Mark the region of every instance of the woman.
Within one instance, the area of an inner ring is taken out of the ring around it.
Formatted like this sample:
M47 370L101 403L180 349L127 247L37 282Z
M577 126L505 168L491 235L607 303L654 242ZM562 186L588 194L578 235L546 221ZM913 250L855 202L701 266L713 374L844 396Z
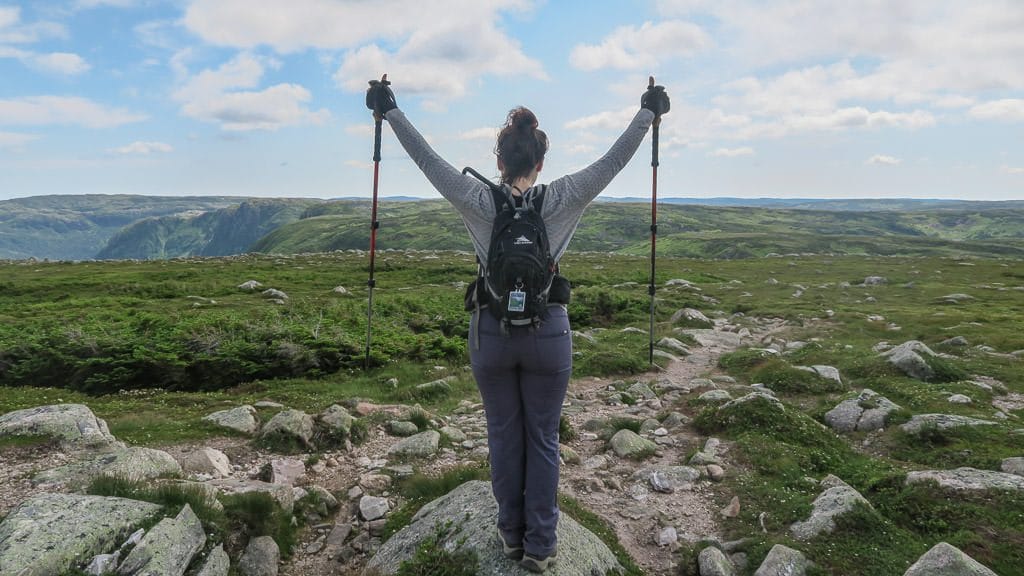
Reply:
M470 331L480 342L470 346L471 365L486 411L493 492L499 508L497 528L505 556L534 572L543 572L556 562L557 492L559 469L558 430L561 410L572 369L572 346L566 305L551 302L544 322L530 326L505 326L491 313L473 312ZM653 78L631 123L606 154L584 170L551 181L546 187L540 213L546 228L553 258L556 263L565 252L584 210L630 160L652 124L670 109L669 99L662 86L653 86ZM387 119L400 143L435 188L459 211L472 239L479 261L486 263L496 207L487 185L462 173L438 156L402 113L386 80L373 80L367 94L367 104L377 117ZM532 197L549 143L534 114L521 106L511 111L498 137L495 152L503 186L515 201Z

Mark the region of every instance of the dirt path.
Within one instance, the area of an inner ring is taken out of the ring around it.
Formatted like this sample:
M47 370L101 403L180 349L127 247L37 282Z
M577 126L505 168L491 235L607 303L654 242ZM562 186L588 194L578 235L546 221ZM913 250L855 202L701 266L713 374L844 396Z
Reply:
M634 476L642 467L683 465L706 442L687 424L694 411L686 406L686 400L697 395L715 373L717 358L737 343L713 344L692 347L690 355L668 365L666 369L631 377L622 382L598 377L572 380L564 412L577 436L566 444L580 456L580 462L563 465L559 489L602 518L613 529L626 551L648 575L665 576L675 573L674 543L658 545L659 534L672 527L681 539L695 540L717 534L720 505L713 485L704 478L671 493L655 492L645 478ZM303 530L293 557L280 566L283 576L319 576L357 574L372 552L373 546L365 525L360 525L355 501L345 498L351 488L362 485L366 492L386 497L394 503L401 499L381 469L389 447L397 441L380 427L371 428L369 440L349 450L324 453L308 469L303 484L317 484L340 496L341 508L329 519L318 520ZM587 421L626 417L637 419L659 418L674 410L683 414L680 424L647 436L659 443L655 455L639 462L617 458L596 433L586 431ZM49 449L4 449L0 488L0 515L36 491L29 481L33 473L63 462L67 457ZM443 450L433 459L417 467L417 471L432 474L460 465L483 461L486 457L486 429L481 405L469 405L444 419L467 434L468 441ZM162 448L176 456L206 445L228 453L238 478L251 477L278 455L255 449L242 438L208 439L200 445L184 444ZM632 406L608 401L613 389L643 381L659 392L659 398L646 400ZM751 334L742 341L748 345L782 328L782 321L744 321ZM331 546L327 535L347 526L353 528L345 546ZM719 450L722 467L730 474L727 444ZM737 330L735 325L718 329Z

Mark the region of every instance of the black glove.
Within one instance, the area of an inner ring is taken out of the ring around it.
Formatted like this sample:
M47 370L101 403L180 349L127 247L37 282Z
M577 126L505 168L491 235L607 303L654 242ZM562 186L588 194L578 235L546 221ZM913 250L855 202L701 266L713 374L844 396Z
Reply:
M652 76L649 86L641 98L641 107L652 111L657 118L666 113L670 110L670 100L663 86L659 85L654 85L654 81Z
M366 102L367 108L374 111L374 117L383 118L386 113L391 110L397 108L395 97L390 87L390 84L385 73L381 80L373 80L369 81L369 87L366 94Z

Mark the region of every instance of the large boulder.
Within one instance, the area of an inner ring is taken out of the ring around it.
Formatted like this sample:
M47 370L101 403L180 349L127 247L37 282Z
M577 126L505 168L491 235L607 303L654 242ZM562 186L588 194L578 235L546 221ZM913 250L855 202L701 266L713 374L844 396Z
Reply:
M203 447L187 453L180 457L179 462L184 472L213 478L222 478L231 476L233 471L229 457L219 450L207 447Z
M369 574L376 570L383 575L395 574L403 561L411 558L422 543L436 537L441 526L451 526L447 532L442 532L438 545L452 551L460 549L476 552L478 563L475 573L479 576L502 576L510 574L525 574L514 562L505 558L496 535L497 507L489 483L482 481L470 481L421 508L410 523L384 543L367 565L363 574ZM602 576L622 570L614 555L602 541L565 514L561 514L558 523L558 561L555 572L560 576Z
M210 414L203 418L204 421L210 422L216 425L249 435L255 434L259 429L259 423L256 408L250 405L244 405L235 408L218 411Z
M355 418L342 406L336 404L330 406L317 416L322 427L328 435L343 438L349 437Z
M803 576L810 564L804 555L799 551L780 544L775 544L753 576Z
M826 489L814 500L811 516L807 520L794 523L790 528L791 533L799 540L808 540L822 533L831 533L835 528L835 518L841 515L852 511L857 503L870 507L870 503L858 492L836 476L828 475L821 482L821 486Z
M79 404L58 404L13 411L0 416L0 438L15 436L29 436L49 438L57 442L62 448L70 450L119 448L124 446L109 431L106 423L101 419L97 418L87 406Z
M881 356L888 358L889 362L905 374L918 380L928 380L935 375L934 371L925 359L924 356L937 356L934 352L924 344L915 340L911 340L882 353Z
M224 550L222 545L218 545L210 552L196 576L228 576L230 568L230 559L228 555Z
M134 547L118 568L117 574L127 576L182 576L195 556L205 545L206 537L202 524L187 503L176 517L163 519L145 534L141 541Z
M865 389L855 398L845 400L824 415L825 423L838 432L871 431L884 428L890 414L900 409L899 406L869 389Z
M903 576L997 576L995 572L982 565L955 547L945 542L940 542L923 555L905 572Z
M32 479L35 484L53 487L66 486L77 488L89 483L93 479L100 476L108 476L136 482L166 477L180 477L183 473L182 468L170 454L161 450L138 447L131 447L102 454L39 473Z
M441 434L434 430L428 430L403 439L391 446L388 451L388 455L392 457L405 458L421 458L430 456L438 452Z
M712 546L708 546L701 551L698 557L699 572L701 576L735 576L736 570L734 566L727 556L718 548Z
M1014 474L1020 476L1024 476L1024 457L1013 457L1004 459L1001 463L1001 470L1006 473Z
M93 556L115 549L138 525L159 512L159 505L121 498L52 493L38 495L27 500L11 512L0 524L0 575L43 576L68 572Z
M314 422L311 416L300 410L288 409L280 412L264 425L260 432L260 438L264 440L280 440L287 443L294 442L304 447L311 448L313 444Z
M627 429L619 429L612 437L609 443L615 454L621 458L626 458L639 459L651 455L658 448L655 443L640 436L631 430Z
M929 470L915 471L908 473L906 480L907 484L931 481L937 482L940 487L957 491L1010 490L1024 491L1024 477L1009 473L975 469L968 467L963 467L951 470Z
M277 576L280 557L280 551L276 542L269 536L262 536L251 539L238 562L238 571L243 576Z

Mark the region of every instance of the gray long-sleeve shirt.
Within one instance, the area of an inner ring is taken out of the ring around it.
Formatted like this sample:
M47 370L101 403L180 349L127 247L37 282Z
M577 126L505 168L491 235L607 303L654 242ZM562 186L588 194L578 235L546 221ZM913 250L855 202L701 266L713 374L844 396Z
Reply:
M589 166L575 173L558 178L548 184L541 212L548 235L553 257L557 263L565 251L587 206L625 166L639 147L654 119L654 113L642 108L606 154ZM496 212L492 195L486 185L470 175L464 175L435 152L399 109L392 109L385 116L403 147L431 183L458 211L462 217L481 262L486 262L493 222Z

